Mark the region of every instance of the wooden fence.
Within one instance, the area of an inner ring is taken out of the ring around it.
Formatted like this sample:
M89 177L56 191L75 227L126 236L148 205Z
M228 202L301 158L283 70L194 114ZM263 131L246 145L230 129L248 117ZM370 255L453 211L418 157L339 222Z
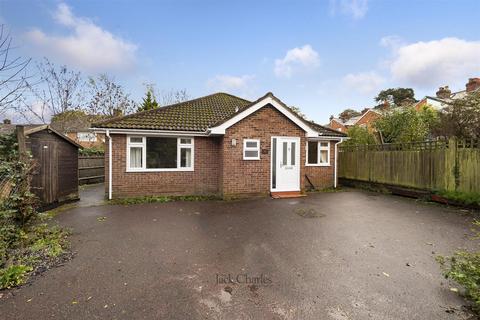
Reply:
M467 141L458 141L454 139L439 141L431 141L416 143L340 147L338 161L340 178L408 187L426 190L441 190L480 193L480 141L471 140Z
M88 184L104 182L104 156L79 156L79 184Z

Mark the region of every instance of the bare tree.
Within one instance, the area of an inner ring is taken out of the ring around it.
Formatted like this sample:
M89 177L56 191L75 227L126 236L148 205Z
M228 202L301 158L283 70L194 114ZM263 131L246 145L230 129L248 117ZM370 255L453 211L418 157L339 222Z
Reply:
M48 122L50 117L69 111L82 109L85 98L85 82L80 72L71 70L66 66L57 66L51 62L45 57L44 61L37 64L38 76L39 78L36 83L26 82L30 95L29 99L21 99L19 110L25 118L32 118L28 116L33 116L34 120L40 121L44 123Z
M4 112L11 107L14 102L21 98L27 84L27 67L31 60L30 58L14 57L13 59L10 55L12 48L12 37L5 31L5 27L2 23L0 26L0 114Z
M105 74L101 74L97 78L89 77L89 86L92 97L90 102L87 107L91 114L99 114L109 116L117 116L120 114L127 114L131 113L136 109L136 105L134 101L130 99L130 95L124 92L123 87L115 82L115 79Z
M160 106L164 106L173 104L189 100L190 98L189 94L188 94L186 89L182 89L178 90L174 89L160 91L156 88L156 84L152 83L144 83L147 92L151 92L156 100Z

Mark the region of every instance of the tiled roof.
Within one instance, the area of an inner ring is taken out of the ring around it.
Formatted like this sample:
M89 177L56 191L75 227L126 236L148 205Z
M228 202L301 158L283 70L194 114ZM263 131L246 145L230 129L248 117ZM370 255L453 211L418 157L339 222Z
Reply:
M324 136L341 137L345 137L348 135L346 134L331 128L312 122L313 121L304 120L312 129L316 130L319 134L319 136Z
M293 112L288 106L269 93L253 102L225 93L217 93L211 95L155 109L100 122L92 125L97 128L122 129L170 130L175 131L182 131L205 132L210 128L218 125L230 119L239 112L253 105L267 96L271 96L284 106ZM298 117L304 122L313 129L319 132L319 136L329 136L342 137L347 136L343 133Z
M145 111L122 117L104 121L91 125L100 128L140 129L183 131L188 131L205 132L209 127L226 119L250 105L250 101L225 93L217 93L211 95L167 106L152 110Z

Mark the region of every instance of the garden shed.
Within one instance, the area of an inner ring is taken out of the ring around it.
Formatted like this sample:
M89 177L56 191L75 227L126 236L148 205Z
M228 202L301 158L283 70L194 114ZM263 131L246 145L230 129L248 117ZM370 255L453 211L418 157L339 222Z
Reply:
M26 126L7 124L3 124L0 129L0 133L7 134L16 132L20 151L26 151L30 152L34 161L34 166L31 184L32 192L38 196L41 202L42 207L51 207L64 202L79 199L78 178L78 150L81 146L69 138L53 129L47 125L30 125Z

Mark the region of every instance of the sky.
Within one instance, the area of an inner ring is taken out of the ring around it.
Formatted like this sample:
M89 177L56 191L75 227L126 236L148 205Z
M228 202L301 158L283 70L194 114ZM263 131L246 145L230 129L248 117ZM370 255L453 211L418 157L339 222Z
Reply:
M288 105L299 107L308 118L320 123L327 123L330 115L337 114L347 107L358 109L375 105L374 98L380 90L392 87L413 87L419 100L426 95L434 95L439 86L448 85L454 91L463 90L469 77L480 77L480 0L435 1L419 0L340 0L212 1L177 0L141 1L126 0L106 1L52 1L0 0L0 21L9 28L18 54L38 60L45 57L57 64L64 64L87 75L109 73L139 102L146 91L143 83L155 83L157 90L185 89L192 98L220 91L254 100L270 91Z

